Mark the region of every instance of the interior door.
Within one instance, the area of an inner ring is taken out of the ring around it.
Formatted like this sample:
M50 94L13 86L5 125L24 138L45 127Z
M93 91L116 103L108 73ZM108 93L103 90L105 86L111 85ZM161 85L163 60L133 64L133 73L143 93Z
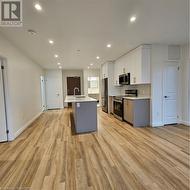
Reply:
M47 109L59 109L63 107L63 103L62 88L62 73L58 71L48 71L46 74L46 85L45 83L46 91L46 103Z
M177 102L178 90L178 84L179 80L178 75L178 65L176 64L173 64L165 66L164 71L163 81L164 85L163 96L163 115L164 123L165 125L170 124L174 124L178 122Z
M0 67L1 65L0 74L0 142L3 142L9 140L7 139L7 135L6 130L7 132L6 123L6 117L5 106L4 91L3 75L3 66L1 64L1 59L0 62Z
M78 90L76 89L75 91L75 95L81 95L81 88L80 77L76 77L78 76L74 77L67 77L67 95L74 95L74 90L75 88L78 88Z

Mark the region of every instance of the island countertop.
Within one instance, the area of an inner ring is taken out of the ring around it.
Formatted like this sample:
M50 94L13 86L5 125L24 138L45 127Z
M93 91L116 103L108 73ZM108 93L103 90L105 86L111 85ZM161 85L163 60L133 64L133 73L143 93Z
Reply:
M80 95L74 96L70 95L72 96L66 96L65 101L63 102L68 103L72 103L87 102L97 102L97 100L90 97L84 95Z

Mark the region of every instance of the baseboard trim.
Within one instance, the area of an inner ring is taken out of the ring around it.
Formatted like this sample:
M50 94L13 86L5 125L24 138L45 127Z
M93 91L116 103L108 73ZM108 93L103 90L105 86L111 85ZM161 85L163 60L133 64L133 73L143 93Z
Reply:
M162 123L152 123L151 127L161 127L165 125ZM184 124L182 125L190 126L190 122L186 121L179 121L179 124Z
M190 122L186 121L180 121L181 124L185 125L190 127Z
M154 128L159 127L163 127L164 126L163 123L152 123L151 127L156 127Z
M12 140L16 139L20 134L34 122L43 112L38 113L35 117L34 117L30 120L21 128L14 134L14 139L10 139Z

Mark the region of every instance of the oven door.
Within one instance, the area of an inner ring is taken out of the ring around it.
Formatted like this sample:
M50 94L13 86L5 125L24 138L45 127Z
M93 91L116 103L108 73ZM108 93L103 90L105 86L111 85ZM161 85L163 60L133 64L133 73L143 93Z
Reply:
M114 117L115 115L118 119L122 120L123 118L123 102L119 100L114 100L113 103L114 104L113 107Z

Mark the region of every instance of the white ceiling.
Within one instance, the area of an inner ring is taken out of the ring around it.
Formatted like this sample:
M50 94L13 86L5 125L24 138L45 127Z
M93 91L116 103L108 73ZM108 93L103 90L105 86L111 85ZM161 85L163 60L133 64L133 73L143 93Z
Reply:
M41 0L40 2L43 8L43 12L37 12L33 6L34 1L30 0L23 0L23 12L24 26L19 28L7 27L1 27L0 31L4 35L31 58L45 68L57 68L57 61L61 62L64 69L77 69L86 68L90 63L94 63L94 68L99 67L100 64L108 60L114 60L124 53L141 44L163 43L166 44L184 44L187 40L187 1L189 0ZM131 25L129 20L131 15L137 15L137 21ZM30 35L26 30L33 29L37 31L38 35L34 36ZM48 42L49 38L54 39L55 43L52 47ZM108 49L106 46L107 43L112 43L112 48ZM61 57L56 60L53 54L57 54ZM96 60L98 54L102 59ZM80 48L80 52L76 51Z

